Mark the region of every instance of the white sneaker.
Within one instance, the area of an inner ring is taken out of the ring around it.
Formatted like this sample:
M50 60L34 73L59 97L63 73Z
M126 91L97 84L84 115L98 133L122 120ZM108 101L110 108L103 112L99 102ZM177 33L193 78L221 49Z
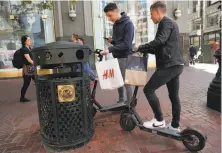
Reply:
M164 120L160 122L158 121L154 118L150 121L144 122L143 126L147 128L164 128L165 126L165 120Z
M171 123L169 123L166 127L167 129L172 130L177 132L181 132L180 128L179 127L177 128L172 127Z

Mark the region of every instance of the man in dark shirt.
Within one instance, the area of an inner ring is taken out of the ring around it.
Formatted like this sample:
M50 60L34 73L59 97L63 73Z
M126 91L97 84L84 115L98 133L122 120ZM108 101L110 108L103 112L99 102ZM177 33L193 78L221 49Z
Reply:
M197 49L191 44L191 47L189 48L190 56L190 64L192 65L193 64L194 65L195 64L194 57L197 53Z
M165 3L161 2L156 2L151 5L150 9L151 13L151 18L155 24L159 24L157 32L154 40L146 44L139 46L138 51L145 53L150 53L155 54L156 58L156 62L157 68L156 70L144 88L144 92L149 102L154 114L154 118L150 121L144 122L144 126L148 128L158 128L165 127L165 123L161 109L160 105L159 100L156 95L155 92L158 88L166 84L168 89L169 95L172 105L172 112L173 116L172 123L166 127L172 130L180 131L179 126L181 106L180 105L180 101L178 91L179 93L179 77L183 70L183 65L184 61L180 52L180 48L179 43L180 39L179 34L179 29L177 24L171 19L166 16L166 7Z
M114 46L110 46L107 50L102 51L101 54L104 55L110 53L112 53L114 58L117 58L118 60L123 79L125 79L125 75L126 65L128 55L132 52L132 43L134 36L134 26L132 22L129 17L125 14L125 12L120 13L116 4L114 3L108 3L104 9L104 13L105 12L108 19L110 21L114 23L113 28L113 34L111 39L111 37L107 38L105 38L108 42L112 44ZM132 87L131 85L125 85L126 92L127 98L127 104L129 104L131 100L133 92ZM119 101L117 102L124 102L124 88L122 87L118 89L119 97Z

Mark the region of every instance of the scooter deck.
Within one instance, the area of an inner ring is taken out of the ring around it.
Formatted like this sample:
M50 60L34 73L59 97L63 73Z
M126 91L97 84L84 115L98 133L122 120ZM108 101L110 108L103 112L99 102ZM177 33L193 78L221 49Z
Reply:
M128 108L126 104L124 103L117 103L112 105L106 106L104 106L100 109L98 110L102 112L109 111L114 110L112 111L123 110L124 108Z
M181 134L175 131L167 129L168 128L159 128L151 129L147 128L142 125L139 125L139 128L144 131L150 132L154 134L163 135L161 136L169 137L179 140L181 140Z

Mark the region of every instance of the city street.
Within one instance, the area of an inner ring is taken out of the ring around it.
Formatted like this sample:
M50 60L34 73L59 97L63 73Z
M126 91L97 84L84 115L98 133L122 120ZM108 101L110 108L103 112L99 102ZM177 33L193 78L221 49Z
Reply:
M32 100L30 103L20 103L19 101L20 89L22 85L22 79L15 79L13 80L0 80L1 84L0 89L1 94L0 105L0 153L45 153L47 152L42 144L39 128L38 113L35 92L35 88L32 82L26 96ZM63 151L66 153L155 153L189 153L182 143L171 139L148 133L141 131L137 128L130 132L123 131L119 124L119 115L116 111L115 113L108 112L106 113L97 113L95 117L95 132L91 141L86 145L74 150ZM180 96L182 105L181 122L182 126L180 127L183 129L188 126L195 128L203 132L208 137L205 148L200 153L221 153L221 113L217 112L206 107L207 99L207 92L210 81L211 82L215 75L217 68L214 68L215 72L210 73L204 69L199 68L197 63L196 67L185 67L185 68L180 81L181 85L180 92ZM167 88L164 86L157 91L157 94L160 98L160 100L165 119L168 124L171 120L171 105L168 96ZM143 93L141 88L138 95L138 101L137 110L143 120L152 119L152 111ZM99 102L105 105L115 103L117 100L117 91L101 91L99 88L96 97ZM149 71L149 77L154 72L151 68Z

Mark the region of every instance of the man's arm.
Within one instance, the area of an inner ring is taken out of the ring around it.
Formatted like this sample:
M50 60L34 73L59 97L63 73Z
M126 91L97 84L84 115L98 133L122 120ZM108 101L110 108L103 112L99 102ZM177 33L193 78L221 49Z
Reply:
M125 28L125 32L124 41L121 43L117 45L116 46L114 41L113 46L110 46L108 49L110 53L113 52L117 52L127 50L129 50L129 47L132 42L134 35L134 27L132 22L130 22L126 24Z
M144 52L151 53L153 47L155 50L155 48L164 44L165 44L165 43L168 39L170 35L173 28L173 23L171 21L167 21L163 23L164 24L160 26L162 26L161 29L159 29L154 40L146 44L140 46L139 49L139 50Z

